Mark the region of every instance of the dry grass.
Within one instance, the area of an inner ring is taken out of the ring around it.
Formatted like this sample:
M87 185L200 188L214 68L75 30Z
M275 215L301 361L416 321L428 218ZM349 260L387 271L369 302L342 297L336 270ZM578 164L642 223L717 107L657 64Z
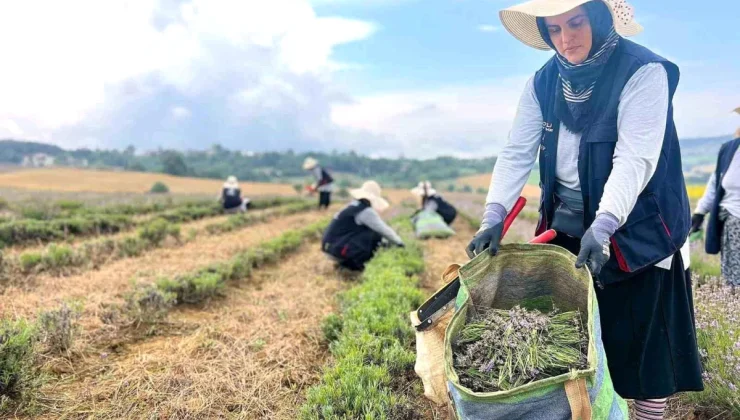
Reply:
M164 174L80 169L70 168L53 168L49 169L33 169L4 173L0 173L0 187L16 188L34 190L44 190L74 192L131 193L142 193L147 192L155 182L160 181L166 184L174 194L211 194L215 197L220 191L223 184L223 180L215 180L173 176ZM241 189L246 196L262 195L296 195L291 185L264 183L241 183Z
M227 290L226 299L213 301L205 307L191 307L171 313L170 320L175 324L187 325L188 334L153 338L124 346L117 357L92 357L74 365L72 373L43 390L50 402L49 416L55 418L75 418L91 416L97 418L196 418L295 419L306 389L317 380L328 353L323 345L319 326L322 318L334 310L335 296L347 284L315 245L311 245L282 261L279 266L257 271L249 281Z
M117 301L131 286L131 280L153 281L162 276L171 277L203 267L215 261L225 260L237 252L270 238L276 237L286 230L299 228L325 217L326 213L313 212L284 217L267 224L261 224L221 235L204 237L177 248L156 249L141 256L117 261L104 266L100 270L90 271L67 277L56 277L52 275L41 275L30 284L8 286L0 303L0 317L17 316L33 317L39 309L51 307L61 300L80 299L84 301L85 307L82 323L93 327L100 326L100 322L97 318L100 304Z

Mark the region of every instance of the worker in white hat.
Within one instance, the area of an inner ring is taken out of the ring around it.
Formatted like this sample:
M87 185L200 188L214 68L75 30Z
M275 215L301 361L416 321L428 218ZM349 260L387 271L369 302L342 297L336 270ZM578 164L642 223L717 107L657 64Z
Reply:
M355 199L336 215L324 234L322 241L322 250L342 266L351 270L363 270L366 262L370 260L383 240L394 246L404 246L403 241L395 231L382 220L380 214L388 208L389 204L382 196L381 186L376 181L367 181L358 189L350 190L350 195Z
M326 169L319 165L319 162L315 159L311 157L307 157L304 162L303 166L303 170L310 171L316 180L314 184L311 188L311 191L319 191L319 209L327 209L331 203L331 195L333 191L333 184L334 180L330 173Z
M241 190L237 178L232 175L227 178L223 185L221 193L219 196L219 201L221 202L224 209L227 213L241 212L245 212L247 211L250 200L241 196Z
M527 46L541 50L554 50L554 54L526 84L507 143L496 161L481 228L467 249L474 254L486 251L495 255L499 247L504 219L523 190L535 162L539 160L542 199L538 232L553 228L559 233L555 243L577 255L576 267L588 266L596 281L604 343L614 387L622 397L639 401L638 416L648 406L655 408L655 418L661 418L666 397L678 392L703 390L702 373L695 332L687 238L691 226L689 204L682 170L679 141L673 118L672 100L680 79L677 65L626 38L642 31L634 16L634 10L625 0L532 0L500 11L500 18L507 31Z
M721 253L721 272L725 283L735 286L740 286L740 159L737 154L740 144L740 127L735 132L734 140L727 141L720 149L715 170L710 177L704 194L699 202L692 218L692 231L701 230L706 214L710 214L705 239L705 249L708 254L716 254ZM740 107L733 111L740 114Z
M418 199L421 210L426 210L438 213L448 225L451 225L454 221L457 215L457 210L450 203L443 199L432 185L430 181L423 181L409 191Z

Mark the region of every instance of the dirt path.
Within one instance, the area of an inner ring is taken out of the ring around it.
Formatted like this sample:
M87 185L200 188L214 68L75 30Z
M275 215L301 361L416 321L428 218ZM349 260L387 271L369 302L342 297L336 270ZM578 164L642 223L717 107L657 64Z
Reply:
M335 311L336 293L350 285L321 253L316 242L305 246L276 266L257 271L248 281L227 288L225 298L213 300L205 306L182 309L171 313L169 319L178 335L156 337L119 348L117 354L103 358L95 354L90 355L71 372L43 390L54 406L48 418L78 417L117 418L245 418L295 419L308 386L316 382L328 353L322 341L321 321L326 314ZM275 223L271 228L281 231L287 223Z
M114 302L131 289L132 280L150 282L164 276L172 276L194 270L214 262L227 259L240 250L279 235L284 231L301 227L326 217L328 213L310 212L283 217L264 224L255 225L244 229L215 236L204 236L177 248L164 248L156 249L139 257L120 260L104 266L98 270L88 271L68 277L57 277L50 275L43 275L34 280L33 287L11 286L7 287L0 301L0 317L19 315L33 317L39 309L52 306L66 299L81 299L85 306L83 325L88 322L99 323L96 315L101 303Z

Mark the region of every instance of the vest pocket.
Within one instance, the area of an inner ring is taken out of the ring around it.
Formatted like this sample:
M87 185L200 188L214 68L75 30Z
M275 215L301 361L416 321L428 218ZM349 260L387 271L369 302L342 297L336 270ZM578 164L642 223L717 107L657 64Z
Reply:
M605 121L594 124L584 133L586 137L585 140L589 149L590 165L590 178L595 180L608 178L611 172L614 152L618 138L617 124L615 119L614 121Z
M612 247L614 257L610 263L617 265L621 271L631 273L653 265L674 254L677 250L672 241L670 233L659 210L654 194L650 193L639 197L637 203L626 224L618 230L612 238Z

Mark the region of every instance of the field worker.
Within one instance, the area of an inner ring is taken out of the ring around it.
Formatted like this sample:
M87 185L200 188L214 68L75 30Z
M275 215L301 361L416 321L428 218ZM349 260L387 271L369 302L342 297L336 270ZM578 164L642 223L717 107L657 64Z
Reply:
M500 18L508 31L526 45L541 50L553 49L555 54L526 84L508 141L495 163L481 228L467 249L474 254L487 249L494 256L499 248L504 218L520 195L538 156L542 196L538 234L549 228L558 231L556 243L577 255L576 267L588 266L595 279L606 355L616 391L624 398L637 400L637 418L662 418L666 398L678 392L703 390L701 367L696 340L687 240L691 223L688 197L683 176L679 143L674 123L672 100L679 81L679 67L642 46L622 37L638 34L643 28L634 20L632 7L623 0L533 0L501 11Z
M457 216L457 212L455 208L441 197L429 181L422 181L415 188L411 189L411 193L418 198L421 209L435 212L439 214L448 225L451 225Z
M363 270L366 262L370 260L384 237L391 245L404 246L403 241L395 231L382 220L379 213L385 211L389 206L388 202L381 196L382 192L379 184L374 181L367 181L358 189L351 190L350 194L355 200L337 214L325 232L322 241L322 250L344 267L353 270Z
M223 206L223 209L227 212L243 212L247 211L249 200L241 197L241 191L236 176L229 176L223 186L219 199Z
M692 220L692 231L700 230L706 214L710 213L705 242L705 249L708 254L716 254L721 252L721 272L725 282L731 285L740 286L740 159L737 155L740 144L740 127L735 134L735 139L724 144L720 150L715 171L710 178L705 192L698 205ZM740 114L740 107L734 111Z
M304 162L303 169L312 173L316 180L316 181L312 189L319 192L319 209L327 209L331 203L331 194L333 190L333 178L325 169L319 165L318 161L311 157L307 157Z

